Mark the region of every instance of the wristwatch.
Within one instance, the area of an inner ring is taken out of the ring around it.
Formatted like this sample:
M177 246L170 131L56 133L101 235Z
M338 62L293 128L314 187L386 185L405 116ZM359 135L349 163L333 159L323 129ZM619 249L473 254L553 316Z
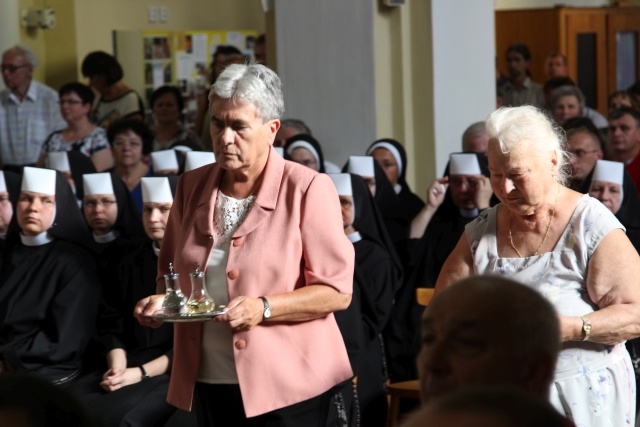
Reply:
M585 316L581 316L581 318L583 322L582 329L584 333L584 337L581 341L588 341L589 339L592 328L592 326L589 320Z
M261 296L260 298L262 299L264 306L263 316L263 320L269 319L271 316L271 309L269 303L266 298L267 297Z
M147 372L143 366L144 365L140 365L139 368L142 374L142 380L145 380L150 378L149 374Z

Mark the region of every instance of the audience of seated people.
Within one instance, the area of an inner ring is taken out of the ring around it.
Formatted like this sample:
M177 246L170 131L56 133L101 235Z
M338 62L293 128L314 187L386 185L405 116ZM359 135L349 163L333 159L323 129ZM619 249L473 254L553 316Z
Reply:
M195 425L191 416L166 404L173 336L170 324L154 330L140 326L131 315L136 302L156 289L157 257L179 174L212 161L211 142L207 130L203 141L198 135L207 122L208 93L203 93L196 128L183 121L184 100L180 88L162 85L150 97L153 127L146 126L141 98L122 82L122 68L112 55L94 51L83 60L82 73L89 78L89 86L74 81L61 86L57 94L31 78L36 58L27 48L16 46L3 54L3 76L7 90L0 95L0 151L7 150L6 140L22 141L6 167L17 172L0 171L0 297L0 373L36 373L76 394L93 423L105 426L130 425ZM352 306L336 315L355 375L336 390L349 416L367 426L385 426L387 413L385 382L420 377L426 406L410 420L450 420L451 410L469 408L477 424L485 414L493 420L512 420L513 408L527 405L550 423L564 420L546 403L557 352L549 337L557 336L557 324L540 318L545 314L556 319L536 293L506 279L472 278L444 290L424 312L421 341L418 335L423 308L415 303L415 287L433 287L442 265L469 221L493 203L486 156L489 138L483 121L471 124L462 134L462 153L452 153L444 175L427 188L426 203L409 188L406 179L408 166L417 167L398 140L387 138L374 141L363 156L350 156L343 170L323 157L322 147L302 120L283 119L273 143L285 157L322 173L331 173L341 201L345 234L354 245L356 258ZM636 249L640 249L640 200L637 189L640 184L640 103L630 90L610 94L608 120L587 106L584 95L568 76L567 57L556 51L548 56L545 69L548 79L544 87L533 80L529 68L531 56L527 46L516 44L506 51L510 77L498 91L505 105L533 104L541 108L546 106L566 132L571 159L571 187L598 199L619 218ZM25 132L12 128L5 110L40 92L42 106L56 104L36 141L27 140ZM467 315L492 336L475 333L474 357L461 360L451 358L466 345L452 323ZM239 51L219 49L212 64L212 82L227 64L245 60ZM539 312L525 320L512 306L536 307ZM640 345L632 339L626 344L633 359L640 364ZM508 401L495 414L487 409L494 398ZM465 387L499 385L518 389L471 389L465 394ZM189 167L189 154L209 156ZM480 340L487 358L479 358ZM101 96L95 106L93 88ZM528 344L518 337L530 333ZM483 395L474 406L468 401ZM599 130L608 129L606 141Z

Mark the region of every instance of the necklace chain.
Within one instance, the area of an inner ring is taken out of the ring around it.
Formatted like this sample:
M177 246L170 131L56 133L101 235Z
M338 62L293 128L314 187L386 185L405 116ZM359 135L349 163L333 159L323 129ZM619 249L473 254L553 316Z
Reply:
M540 250L546 241L548 236L553 219L555 215L558 198L559 192L559 186L557 189L556 197L553 209L543 238L540 244L531 256L537 256ZM508 220L509 228L508 232L510 244L518 256L518 257L523 258L522 256L514 244L512 236L511 223L511 212L512 211L508 210Z

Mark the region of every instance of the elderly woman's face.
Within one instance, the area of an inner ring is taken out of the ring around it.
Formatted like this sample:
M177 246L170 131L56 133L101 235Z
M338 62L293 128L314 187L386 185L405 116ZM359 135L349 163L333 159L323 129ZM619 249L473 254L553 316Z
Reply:
M55 196L46 194L22 191L20 195L18 203L18 215L17 220L22 232L26 236L35 236L49 229L52 223L55 212Z
M143 142L141 137L136 133L130 130L128 130L115 136L112 146L112 152L116 165L125 166L134 166L143 160Z
M622 192L621 185L616 183L601 181L593 181L590 189L589 194L603 203L612 213L616 214L620 208L622 201Z
M489 145L488 158L490 174L490 179L493 191L497 198L510 210L523 215L533 214L539 205L544 204L549 194L550 187L556 182L555 175L557 171L558 160L555 151L550 152L546 155L542 155L530 146L524 146L513 149L508 155L501 152L499 145L496 141L491 140Z
M13 215L13 207L9 199L9 195L7 191L3 192L0 192L0 233L4 233L6 232L10 222Z
M562 124L571 118L580 117L581 111L578 99L572 95L567 95L559 98L553 106L553 112L555 119L558 124Z
M317 162L315 158L311 152L305 148L300 147L293 150L290 155L292 160L297 163L301 164L316 171L320 170L319 169Z
M215 98L212 104L210 131L215 155L217 163L225 170L246 173L260 173L266 163L269 151L280 125L280 120L274 119L263 123L262 118L258 116L255 106L251 103L233 102L227 99Z
M396 160L392 153L388 150L384 148L376 148L371 154L372 156L384 171L386 176L394 187L398 182L399 176L399 168Z

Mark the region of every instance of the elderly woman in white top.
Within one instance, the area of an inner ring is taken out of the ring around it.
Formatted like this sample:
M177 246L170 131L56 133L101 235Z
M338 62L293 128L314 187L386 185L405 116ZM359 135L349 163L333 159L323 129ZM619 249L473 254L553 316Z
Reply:
M446 286L473 273L493 273L510 276L538 290L555 305L560 321L563 349L557 363L554 382L550 392L552 403L579 426L613 426L630 425L635 415L635 385L629 356L623 341L640 335L640 288L635 284L640 272L640 260L636 251L626 236L622 225L608 209L596 200L565 187L567 154L563 149L563 138L546 116L533 106L502 108L491 114L486 123L490 138L488 156L492 187L501 204L482 212L478 218L468 225L457 246L443 267L436 286L436 294ZM482 343L475 343L477 353L475 357L482 357ZM522 372L521 375L536 375L536 372Z

